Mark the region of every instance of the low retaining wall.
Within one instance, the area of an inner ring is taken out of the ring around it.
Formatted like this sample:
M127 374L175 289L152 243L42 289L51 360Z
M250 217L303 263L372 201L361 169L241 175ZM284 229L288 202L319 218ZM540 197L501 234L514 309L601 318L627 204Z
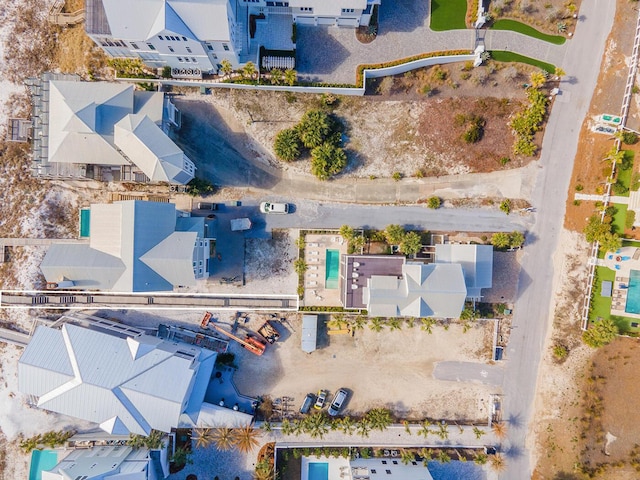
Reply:
M303 93L312 93L316 94L329 93L338 95L363 96L365 92L365 87L328 87L272 85L253 85L219 82L195 79L145 79L116 77L116 79L138 83L160 83L165 85L236 89L241 90L254 90L281 91ZM375 69L365 69L363 72L364 86L367 79L396 75L420 68L441 64L471 61L475 60L476 55L470 54L468 55L454 55L425 58L390 67Z

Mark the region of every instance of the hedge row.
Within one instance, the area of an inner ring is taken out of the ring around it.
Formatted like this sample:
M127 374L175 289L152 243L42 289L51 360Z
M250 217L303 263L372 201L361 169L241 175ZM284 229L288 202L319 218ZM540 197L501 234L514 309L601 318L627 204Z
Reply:
M362 64L357 67L356 78L356 86L360 88L363 86L363 78L364 70L373 70L391 67L404 64L418 60L429 58L444 56L471 55L469 54L473 53L468 50L452 50L448 51L444 51L425 53L384 63L370 64Z

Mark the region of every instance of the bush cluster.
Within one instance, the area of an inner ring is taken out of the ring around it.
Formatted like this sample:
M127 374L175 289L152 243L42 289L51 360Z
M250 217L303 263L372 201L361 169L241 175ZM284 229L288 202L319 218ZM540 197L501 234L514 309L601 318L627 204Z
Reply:
M499 249L516 248L520 247L524 244L525 238L523 233L518 231L514 231L510 233L504 232L498 232L493 234L491 240L492 245L496 248Z
M306 149L311 155L311 168L314 175L321 180L326 180L344 169L347 164L347 157L342 146L342 124L334 117L321 109L313 109L306 112L298 124L292 128L283 130L278 133L274 142L274 150L277 156L283 160L290 162L298 159Z
M516 140L513 150L515 154L521 154L527 156L533 156L536 152L537 148L533 141L534 134L539 130L542 123L546 116L548 101L546 94L537 87L531 86L527 88L527 96L529 103L526 109L516 114L510 124L516 135Z
M452 50L448 51L443 51L420 54L384 63L368 64L362 64L357 67L356 76L356 87L363 87L364 70L372 70L386 68L400 65L422 59L444 56L468 55L471 53L467 50Z

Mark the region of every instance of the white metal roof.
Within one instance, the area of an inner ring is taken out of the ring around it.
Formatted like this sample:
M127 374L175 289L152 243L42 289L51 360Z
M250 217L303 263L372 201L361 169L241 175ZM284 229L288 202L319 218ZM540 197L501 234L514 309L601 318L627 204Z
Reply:
M313 8L312 16L332 16L336 17L342 15L342 9L364 10L367 5L367 0L289 0L289 6L293 8L305 7L309 7Z
M461 264L434 264L406 263L403 267L403 279L389 276L372 276L369 280L367 288L368 310L371 316L397 316L457 318L463 309L466 296L466 289Z
M38 396L38 407L98 423L112 433L125 433L123 427L129 432L147 435L151 428L167 432L178 424L179 418L188 400L202 358L207 358L215 354L190 345L163 341L159 343L141 338L144 344L144 355L132 351L130 343L137 338L126 339L103 332L65 323L60 330L42 326L38 328L19 361L19 388L22 393ZM68 381L55 370L68 371L67 361L74 373ZM53 383L51 373L58 373ZM154 345L152 349L146 347Z
M91 204L90 244L52 244L41 264L41 270L48 282L58 282L66 279L74 282L74 288L83 288L127 292L172 290L176 286L186 286L195 284L192 261L197 232L176 232L177 227L175 205L170 203L135 201L124 201L111 204Z
M437 244L435 250L436 263L457 263L462 266L465 282L468 290L467 295L470 297L479 297L481 288L491 288L492 284L493 258L493 247L489 245L455 244Z
M126 116L115 125L114 144L154 182L187 183L193 178L193 174L185 171L185 157L183 152L148 116L140 114L131 114Z
M113 37L133 41L148 40L160 34L172 33L203 41L207 40L230 41L228 17L232 12L229 0L137 0L133 3L129 0L103 0L104 8L109 26Z

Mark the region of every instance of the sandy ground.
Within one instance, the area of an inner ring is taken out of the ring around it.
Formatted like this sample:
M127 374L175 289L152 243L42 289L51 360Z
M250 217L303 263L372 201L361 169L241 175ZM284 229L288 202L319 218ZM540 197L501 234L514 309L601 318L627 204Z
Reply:
M261 358L233 346L240 368L233 379L241 392L252 396L269 395L273 398L284 396L294 397L292 411L297 411L306 394L327 388L331 395L343 386L352 392L347 408L348 412L355 414L383 405L391 409L401 416L416 418L435 418L465 420L476 420L486 418L487 412L484 407L493 388L481 385L460 384L435 380L432 376L434 364L440 361L488 361L490 357L490 337L494 323L478 326L463 334L460 326L452 325L448 331L441 327L435 327L431 335L419 329L417 325L412 329L405 326L403 330L374 332L367 328L357 331L354 337L347 335L328 335L319 320L318 349L309 355L301 351L301 315L288 326L288 331L273 348L269 347Z
M570 472L577 454L577 443L570 440L578 434L577 426L569 420L579 414L579 405L581 378L586 363L593 351L581 342L580 335L581 308L587 274L588 246L583 236L564 229L561 235L559 248L554 257L554 269L557 273L554 279L554 302L552 314L549 320L553 325L548 331L538 377L538 387L536 392L534 420L531 424L532 440L537 447L531 449L535 456L532 462L536 467L534 478L552 478L546 476L565 469ZM564 345L570 352L565 362L559 362L553 355L554 345Z

